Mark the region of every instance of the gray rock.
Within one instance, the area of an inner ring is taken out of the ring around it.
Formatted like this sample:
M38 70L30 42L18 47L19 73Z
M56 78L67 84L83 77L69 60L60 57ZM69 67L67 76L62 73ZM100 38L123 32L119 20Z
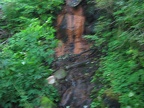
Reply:
M56 78L56 79L60 80L58 79L62 79L66 77L67 75L66 71L62 68L61 68L55 72L54 75Z
M67 5L69 5L71 7L75 7L80 4L80 2L83 0L69 0L67 1Z

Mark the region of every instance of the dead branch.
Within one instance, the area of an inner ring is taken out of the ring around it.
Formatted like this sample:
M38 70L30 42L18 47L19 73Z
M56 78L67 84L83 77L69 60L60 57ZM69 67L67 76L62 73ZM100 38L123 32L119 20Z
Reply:
M66 71L67 70L73 68L83 66L87 64L85 63L87 63L92 59L90 59L80 62L67 66L65 66Z
M0 44L1 45L5 44L6 42L7 44L8 39L6 40L1 43Z

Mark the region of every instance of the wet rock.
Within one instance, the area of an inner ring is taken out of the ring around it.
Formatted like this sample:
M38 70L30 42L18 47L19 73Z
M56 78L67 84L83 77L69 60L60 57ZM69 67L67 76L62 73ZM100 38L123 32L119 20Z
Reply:
M62 79L65 78L67 74L65 70L62 68L61 68L55 72L54 75L56 78L56 79L60 80L58 79Z
M83 66L73 66L75 64L82 63L88 60L84 57L86 56L76 57L76 61L73 62L69 61L63 61L62 67L64 64L64 66L67 65L71 66L73 67L72 68L67 70L67 77L66 75L65 80L59 80L59 91L61 95L61 101L59 103L59 108L64 108L68 107L73 108L90 108L90 103L91 105L92 99L90 97L91 92L94 86L94 84L91 84L91 78L94 72L96 67L92 65L93 69L87 71L88 68L90 64L93 65L95 64L91 64L91 58L90 61L87 65Z
M83 0L66 0L67 5L69 5L71 7L75 7L80 4L80 2Z
M48 84L53 84L57 81L56 80L55 76L50 76L47 78Z
M86 105L84 105L83 108L88 108L88 106Z
M46 79L48 82L48 84L55 84L57 81L59 83L61 81L58 81L65 78L67 74L65 70L62 68L61 68L55 72L52 76L50 76Z
M70 105L70 99L72 98L73 90L74 89L70 88L68 89L67 89L65 93L64 92L63 96L61 100L62 100L60 103L61 108L62 107L66 107L69 103Z

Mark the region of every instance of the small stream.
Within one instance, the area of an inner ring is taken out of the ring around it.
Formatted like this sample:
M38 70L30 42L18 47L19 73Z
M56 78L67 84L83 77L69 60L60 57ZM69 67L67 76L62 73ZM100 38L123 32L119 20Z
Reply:
M98 68L95 65L96 60L95 62L93 59L87 58L89 57L85 55L81 55L81 56L76 57L72 62L69 58L57 61L55 64L55 69L61 68L65 68L67 66L72 66L72 67L66 70L67 76L64 78L59 80L58 83L57 87L61 96L61 99L58 105L59 107L57 108L90 108L90 103L91 105L92 99L90 97L91 92L92 88L93 90L94 84L91 83L92 77L94 75L95 71ZM76 64L80 63L82 64L78 65ZM75 63L76 65L74 65Z
M93 84L91 81L95 72L98 68L96 64L98 63L98 53L92 53L90 49L91 44L87 42L87 40L83 38L85 26L86 18L86 16L84 16L84 9L82 4L83 0L64 0L66 1L66 3L61 12L58 16L57 19L57 28L56 26L57 32L57 37L59 40L59 44L57 48L55 49L57 60L53 65L53 69L57 71L59 75L57 76L61 76L62 73L66 74L65 77L58 79L58 83L56 86L58 90L61 97L60 101L58 104L58 108L90 108L90 107L92 100L90 96L91 96L91 91L92 91L94 87L99 88L100 85ZM104 103L106 103L109 107L110 108L119 108L119 106L117 106L117 102L111 101L108 97L104 98ZM93 56L89 55L93 54ZM61 74L61 70L63 71Z
M89 49L90 48L90 44L88 44L88 43L83 37L85 22L84 10L82 5L80 4L75 7L72 7L71 4L78 4L77 2L81 1L79 0L66 0L66 4L63 8L62 12L58 15L57 20L57 28L56 26L57 32L57 37L59 40L60 41L58 47L56 49L56 56L59 57L68 54L79 54L84 51Z
M90 108L90 103L91 105L92 99L90 98L91 90L92 90L94 86L91 82L92 75L93 75L97 67L93 64L92 60L89 60L88 55L88 53L85 53L85 54L74 58L72 57L68 59L63 59L58 61L55 65L55 69L62 68L66 66L72 66L78 63L82 63L82 65L77 65L73 67L66 70L67 75L64 79L60 80L59 79L59 83L57 87L61 96L61 100L59 104L59 108ZM83 7L81 4L81 0L66 0L66 4L63 8L62 12L58 15L57 20L57 37L60 41L59 45L56 49L56 56L59 57L66 55L72 55L79 54L89 49L90 48L90 44L83 38L84 27L85 23L85 19Z

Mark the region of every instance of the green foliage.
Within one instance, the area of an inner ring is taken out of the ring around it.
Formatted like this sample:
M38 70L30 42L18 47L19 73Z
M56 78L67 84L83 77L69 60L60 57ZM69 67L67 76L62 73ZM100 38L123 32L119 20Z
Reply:
M56 40L54 40L54 34L55 30L51 27L48 25L52 22L51 21L50 17L44 25L40 25L40 22L36 19L32 19L31 24L24 30L16 34L8 40L8 44L5 45L0 53L0 75L1 79L0 84L0 104L6 108L8 107L12 107L12 103L19 103L19 106L25 107L29 104L32 108L40 105L40 103L41 97L46 96L52 101L57 101L57 96L58 96L57 92L53 87L48 85L46 79L52 72L52 70L48 67L51 63L53 60L54 49L56 45Z
M11 108L15 106L17 107L32 108L38 107L51 108L56 105L52 102L58 102L59 98L57 90L52 86L48 84L46 78L54 72L49 68L54 58L54 49L57 45L57 41L54 36L55 30L52 25L56 14L59 9L62 2L61 0L43 0L45 1L37 0L32 1L26 0L1 0L3 15L0 21L4 22L1 28L8 30L11 37L4 42L5 43L0 43L0 79L1 77L0 84L0 106L7 108ZM50 101L49 107L45 107L45 102Z
M42 97L41 102L42 107L45 108L56 108L57 107L50 99L46 97Z
M29 0L16 0L12 1L5 1L2 6L3 15L3 19L6 20L7 24L3 28L7 29L14 33L18 31L19 31L29 25L28 20L33 18L37 18L39 19L41 23L45 23L48 17L52 17L52 19L54 19L56 14L60 9L63 2L63 0L42 0L44 1L38 0L31 1Z
M102 98L105 93L106 89L110 89L115 93L119 95L119 101L121 105L121 108L140 108L144 107L144 98L143 100L144 93L144 89L143 85L144 81L144 48L143 50L144 44L144 32L143 34L144 28L144 20L143 16L144 12L144 2L143 4L141 0L125 0L115 1L113 0L113 4L110 6L100 2L103 2L105 0L99 1L98 6L96 5L97 7L101 9L105 9L107 12L107 14L101 16L96 24L96 34L92 36L87 37L91 39L95 42L95 46L103 49L102 52L106 55L101 57L99 66L100 65L98 70L93 78L93 82L97 82L102 83L103 87L101 91L99 92L95 90L94 90L93 94L93 98L94 100L92 104L92 108L102 108L103 99L99 100L99 96L100 97ZM105 5L107 6L102 6Z

